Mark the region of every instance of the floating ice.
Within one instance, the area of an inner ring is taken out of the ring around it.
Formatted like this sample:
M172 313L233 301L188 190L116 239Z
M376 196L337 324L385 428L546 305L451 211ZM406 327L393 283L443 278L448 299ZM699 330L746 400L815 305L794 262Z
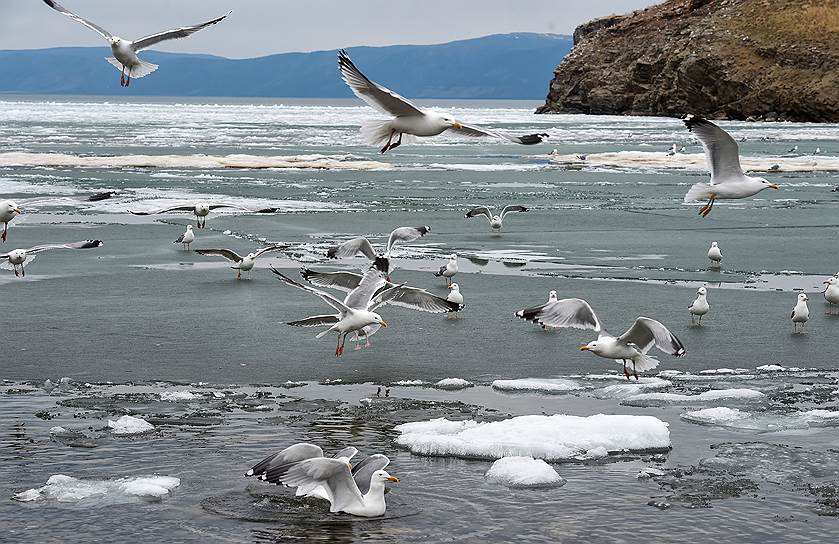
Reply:
M500 421L480 423L473 420L453 421L442 418L427 421L402 424L395 428L401 433L397 440L398 444L417 454L471 458L496 459L506 456L530 456L552 461L570 459L602 446L607 452L665 450L671 448L668 424L652 416L612 415L601 414L585 417L561 415L536 415L520 416Z
M169 391L160 393L160 399L163 401L173 402L188 401L202 398L201 395L190 392L190 391L183 390L181 391Z
M422 380L401 380L394 382L390 385L397 386L419 386L423 385L427 383Z
M435 383L434 386L438 388L443 389L454 390L461 389L473 386L471 382L461 378L445 378Z
M557 487L565 484L565 480L557 473L555 469L543 460L525 456L510 456L496 460L488 471L485 476L488 481L500 483L509 487L522 488L547 487Z
M100 504L117 504L134 501L138 498L153 499L159 499L169 494L172 490L180 485L180 479L174 477L160 476L138 477L121 478L116 480L82 480L61 474L51 476L43 487L28 490L14 495L15 500L26 502L38 500L54 500L60 502L78 502L88 499L97 499Z
M645 467L640 470L636 477L639 479L647 479L658 476L662 476L666 473L664 471L656 468L649 467Z
M621 404L631 406L646 407L679 404L708 403L723 400L731 400L752 401L766 397L762 392L750 389L742 388L736 389L724 389L707 391L699 394L691 395L658 392L650 393L643 393L631 396L624 399Z
M756 367L756 370L763 372L799 372L806 371L806 369L797 367L785 367L781 365L775 364L769 364Z
M646 391L662 389L672 386L673 382L656 377L643 377L636 381L616 384L597 389L592 394L597 398L611 398L620 399L640 394Z
M511 392L525 392L523 391L546 393L562 393L584 389L578 383L567 379L512 379L510 380L496 380L492 382L492 388L497 390Z
M782 414L769 412L755 413L727 407L718 407L682 413L681 417L686 420L695 423L762 432L773 432L797 429L804 429L839 426L839 411L821 410L800 411Z
M154 426L142 418L132 417L134 416L124 415L115 421L111 420L108 420L108 425L112 430L113 434L121 435L138 434L149 432L153 430Z

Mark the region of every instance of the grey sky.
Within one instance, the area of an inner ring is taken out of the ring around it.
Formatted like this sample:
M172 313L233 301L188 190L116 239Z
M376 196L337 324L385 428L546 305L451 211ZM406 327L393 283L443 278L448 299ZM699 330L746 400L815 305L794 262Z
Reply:
M233 10L229 19L192 37L158 46L159 50L213 54L236 58L259 56L279 52L320 50L359 45L375 45L437 43L489 34L525 31L570 34L577 25L597 16L626 12L656 3L650 0L302 0L58 0L68 9L127 39L134 39L162 30L204 21ZM0 0L0 49L23 49L65 46L95 46L105 44L96 33L52 10L40 0ZM120 16L121 6L132 10L128 16Z

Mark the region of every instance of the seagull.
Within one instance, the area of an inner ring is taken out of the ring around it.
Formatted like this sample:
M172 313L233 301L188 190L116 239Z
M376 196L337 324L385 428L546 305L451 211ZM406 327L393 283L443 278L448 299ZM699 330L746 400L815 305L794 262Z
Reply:
M817 147L814 151L814 155L818 155L822 152L821 151L820 147Z
M675 143L674 142L669 150L668 149L667 156L672 156L676 155L677 151L677 147Z
M232 269L237 270L237 280L241 278L241 272L244 271L248 272L248 277L250 280L250 271L254 268L256 259L261 255L268 252L281 251L286 248L282 246L269 246L248 254L244 257L229 249L196 249L197 254L211 256L220 256L236 264Z
M722 254L717 242L713 241L708 251L707 256L711 262L711 266L719 267L722 260Z
M476 207L468 211L465 216L467 219L481 215L488 219L490 226L493 231L499 231L502 227L503 220L506 214L513 212L527 212L528 208L518 205L509 205L504 207L499 215L493 214L490 208L485 206Z
M450 286L452 282L451 278L458 272L457 256L456 254L452 254L449 259L448 263L440 267L438 271L434 273L435 277L443 277L447 280L447 284Z
M707 289L704 287L700 287L697 291L697 297L688 308L691 315L691 324L694 324L694 316L699 316L699 324L701 325L702 316L708 313L710 306L707 300Z
M154 215L176 211L187 211L191 212L196 216L197 224L197 228L206 228L206 218L211 211L222 208L231 208L256 213L275 213L278 208L271 208L253 209L240 205L229 203L221 203L209 204L202 202L200 203L185 205L180 205L149 211L128 211L132 214L141 216Z
M716 125L702 118L689 114L683 120L686 127L698 137L704 148L711 175L710 183L696 183L690 189L684 199L685 203L708 199L708 202L699 209L699 216L708 217L717 199L740 199L750 197L767 188L779 189L779 185L759 177L744 176L740 163L738 145L728 133Z
M798 145L794 145L794 147L793 147L786 152L788 153L794 153L798 152Z
M797 298L797 302L791 313L790 317L794 324L794 330L797 334L799 332L798 325L800 322L801 328L800 332L803 333L804 329L804 325L809 319L809 309L807 303L808 297L805 293L800 293Z
M826 301L830 304L830 309L832 312L832 306L839 303L839 279L836 277L832 277L823 283L827 286L824 292L824 297Z
M384 146L379 150L382 154L401 145L403 136L430 137L451 129L464 136L483 137L487 136L504 139L514 143L526 145L538 144L549 136L545 134L532 134L519 137L464 124L448 114L422 110L400 95L368 79L354 64L345 50L341 50L338 55L342 78L356 96L373 108L385 114L392 115L391 119L370 121L363 124L361 130L362 137L371 144Z
M430 226L409 227L408 226L395 228L389 235L385 252L380 254L376 252L369 240L364 237L358 237L331 248L327 252L328 258L337 259L351 257L361 254L365 255L372 262L381 261L386 269L388 274L391 272L389 258L394 246L398 243L405 243L414 241L428 234L431 230Z
M0 201L0 220L3 224L3 231L1 236L0 234L0 239L4 243L7 239L8 225L16 216L23 213L23 210L15 201L7 200L5 201Z
M111 48L113 57L105 59L111 64L122 72L120 83L122 87L128 87L132 78L141 78L157 70L159 66L142 60L136 55L141 51L164 41L188 37L202 29L215 24L229 16L232 11L225 15L204 23L193 26L179 28L150 35L135 41L126 40L112 34L101 27L71 12L53 0L42 0L51 8L93 30L107 40ZM127 12L127 16L131 17L131 13Z
M460 291L458 284L453 282L449 287L450 292L446 298L446 300L455 304L459 305L461 310L464 306L464 298ZM459 317L459 310L451 314L456 317Z
M27 249L17 249L5 254L0 254L0 260L6 260L0 264L0 268L9 269L13 270L16 276L21 277L25 277L25 266L30 263L35 259L36 254L49 250L60 249L89 249L101 247L104 243L100 240L85 240L83 241L65 244L48 244L35 246Z
M195 236L192 225L186 225L186 231L177 238L173 243L179 243L184 245L184 250L189 252L189 245L195 240Z
M647 317L638 317L630 328L619 337L615 337L609 334L589 304L583 299L569 298L546 304L533 309L516 311L516 316L546 327L591 329L599 333L598 339L580 347L580 351L589 351L601 357L613 359L622 364L625 376L628 380L630 376L627 365L631 361L633 374L638 381L638 371L645 371L658 367L659 361L646 353L654 346L666 353L679 357L686 353L683 343L660 322Z

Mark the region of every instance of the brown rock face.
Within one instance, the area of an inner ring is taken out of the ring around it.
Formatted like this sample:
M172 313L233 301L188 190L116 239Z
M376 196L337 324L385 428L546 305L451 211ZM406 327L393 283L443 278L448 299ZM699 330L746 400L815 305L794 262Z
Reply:
M658 5L626 15L600 18L580 26L574 33L575 47L556 69L545 104L536 113L570 113L681 116L688 112L720 119L751 119L839 122L839 0L670 0Z

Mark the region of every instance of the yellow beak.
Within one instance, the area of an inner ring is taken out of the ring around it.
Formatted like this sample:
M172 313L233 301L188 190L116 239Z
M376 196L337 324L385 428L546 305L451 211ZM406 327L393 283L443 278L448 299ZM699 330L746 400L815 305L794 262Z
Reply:
M381 326L386 327L388 326L386 322L383 320L381 320L378 322Z
M461 123L460 123L457 121L456 121L452 123L452 128L457 129L461 129L462 127Z
M387 481L395 482L399 482L399 480L397 477L393 476L389 476L387 479Z
M584 345L580 347L580 351L589 351L589 347L586 345Z
M771 183L773 184L769 184L769 187L773 189L778 190L780 189L780 185L775 183Z
M16 213L21 214L23 213L23 209L19 207L16 208L15 207L13 211L18 212Z

